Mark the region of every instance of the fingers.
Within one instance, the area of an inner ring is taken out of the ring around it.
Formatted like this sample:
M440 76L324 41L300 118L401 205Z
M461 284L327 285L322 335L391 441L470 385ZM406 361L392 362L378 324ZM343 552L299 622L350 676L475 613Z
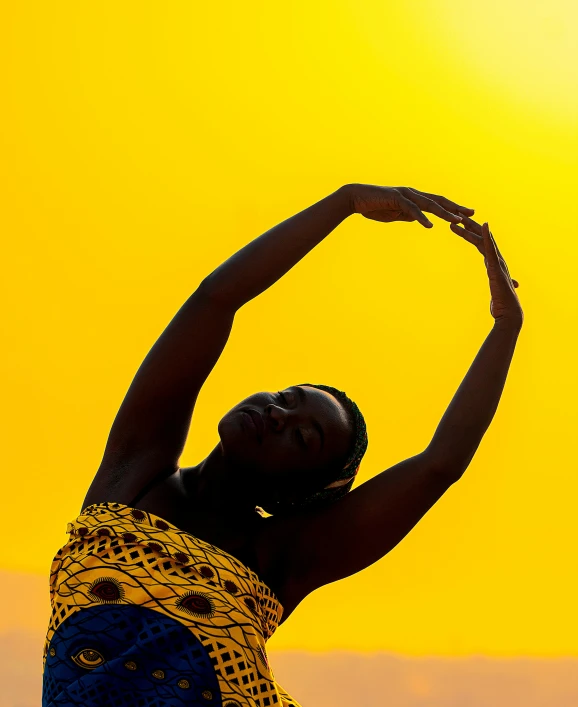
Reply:
M518 283L515 284L510 275L507 265L501 256L489 227L489 223L485 222L483 225L483 234L486 258L488 259L489 268L491 267L494 272L497 266L514 287L518 287Z
M400 193L398 198L400 203L400 205L407 214L413 217L411 220L416 220L425 227L430 229L433 225L414 202L404 196Z
M431 227L430 223L423 213L425 211L432 213L444 220L454 223L462 222L466 217L474 213L474 209L460 205L442 196L421 191L407 187L397 187L396 189L405 201L406 208L414 215L414 218L427 227ZM408 201L417 205L418 211L408 206ZM416 216L419 212L420 216Z
M499 257L496 246L490 231L488 222L484 222L482 229L482 234L484 245L485 256L488 261L488 264L492 266L499 266Z
M490 261L492 268L498 267L506 276L515 288L519 287L519 283L511 278L507 265L501 254L489 229L489 224L486 222L481 226L466 214L474 214L474 209L462 206L442 196L429 193L406 187L398 187L394 189L399 193L399 201L406 215L400 217L400 220L416 220L429 229L434 225L428 220L423 211L428 211L449 222L452 231L474 245L485 258L487 267ZM457 227L459 222L464 228Z
M472 208L462 206L440 195L433 194L417 190L409 187L408 190L427 198L441 206L449 213L467 216L468 215L470 216L476 211Z
M472 219L468 217L464 217L460 225L477 235L482 237L482 226Z
M486 252L484 230L487 224L482 227L471 219L467 218L463 222L466 227L462 228L456 224L450 224L450 229L455 233L475 246L482 255L486 258ZM497 258L499 265L507 276L511 281L514 287L519 287L519 282L511 278L508 267L499 250L488 225L488 234L490 238L490 243ZM472 232L475 228L476 233ZM477 235L478 230L480 235Z
M404 196L416 204L421 209L434 214L440 218L455 223L460 222L463 217L462 215L448 210L434 200L429 198L414 190L405 187L401 187L396 189ZM458 207L455 204L456 212Z
M477 235L471 231L466 228L461 228L456 224L449 224L452 231L469 242L476 246L476 247L482 255L485 255L483 243L483 239L481 235ZM464 219L464 222L470 220L468 219Z

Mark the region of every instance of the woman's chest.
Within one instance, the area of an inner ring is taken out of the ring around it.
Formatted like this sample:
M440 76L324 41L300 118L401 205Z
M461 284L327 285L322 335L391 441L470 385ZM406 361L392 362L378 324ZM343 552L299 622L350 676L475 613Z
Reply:
M229 524L225 519L218 516L193 512L191 499L187 495L180 480L179 472L175 472L150 490L142 499L135 503L135 507L164 519L185 532L222 550L236 559L255 573L274 593L282 605L285 592L283 572L278 563L281 554L272 541L272 536L266 527L267 520L258 517L254 524Z

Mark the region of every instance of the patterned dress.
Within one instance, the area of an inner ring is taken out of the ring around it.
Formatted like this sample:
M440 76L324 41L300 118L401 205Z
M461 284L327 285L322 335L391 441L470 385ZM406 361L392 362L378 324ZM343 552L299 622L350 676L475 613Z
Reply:
M99 503L88 506L74 522L68 524L69 541L57 552L51 567L50 592L52 611L43 653L44 666L42 707L273 707L301 707L276 682L265 652L265 643L279 625L283 609L276 597L254 572L225 551L179 529L156 515L118 503Z

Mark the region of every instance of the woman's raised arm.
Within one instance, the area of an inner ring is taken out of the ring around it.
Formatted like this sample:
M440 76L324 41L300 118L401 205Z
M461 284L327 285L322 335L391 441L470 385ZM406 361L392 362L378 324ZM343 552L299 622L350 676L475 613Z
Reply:
M113 423L100 466L84 500L83 508L93 503L111 500L127 503L161 474L176 471L185 443L198 394L225 347L238 309L278 279L352 212L347 188L340 188L334 193L256 238L207 276L180 309L151 349L140 366L127 392Z
M465 231L452 227L454 231L476 245L484 253L492 297L490 309L495 319L493 327L453 398L430 443L424 451L380 473L325 509L303 513L278 524L275 531L282 536L275 538L282 549L279 556L284 568L287 602L292 608L314 589L362 570L377 561L397 545L445 492L466 470L495 414L504 386L523 319L523 314L508 271L486 224L482 227L467 218Z
M473 213L473 209L461 207L445 198L404 187L387 187L359 184L347 184L308 208L285 220L251 242L228 259L206 278L206 283L213 296L230 307L237 309L261 293L278 280L317 245L345 219L352 214L359 213L370 219L387 222L396 221L417 221L427 228L433 226L422 211L428 211L445 220L456 223L461 221L458 211Z

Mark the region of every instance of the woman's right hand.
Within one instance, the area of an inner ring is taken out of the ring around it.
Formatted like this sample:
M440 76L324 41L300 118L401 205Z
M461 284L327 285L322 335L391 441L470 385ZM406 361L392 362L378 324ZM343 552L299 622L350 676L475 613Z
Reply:
M523 322L523 311L515 290L519 286L518 282L510 277L508 268L496 244L487 222L481 226L470 218L464 217L462 222L463 228L455 224L449 224L452 231L474 245L484 257L484 262L488 273L491 295L490 311L495 320L508 320L521 326Z

